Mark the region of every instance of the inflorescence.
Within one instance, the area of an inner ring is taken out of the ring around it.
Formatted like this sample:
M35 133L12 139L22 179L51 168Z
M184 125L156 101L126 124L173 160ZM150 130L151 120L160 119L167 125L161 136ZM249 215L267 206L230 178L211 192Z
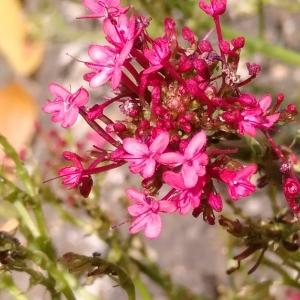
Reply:
M293 119L297 113L296 106L291 104L284 108L280 108L285 96L279 94L274 101L270 95L265 95L257 99L254 95L244 92L244 87L257 77L261 69L257 64L247 63L248 77L242 80L238 72L241 51L245 44L245 37L238 37L229 41L223 38L220 17L226 10L226 0L199 1L200 8L213 19L217 37L216 50L210 40L211 32L201 39L188 27L183 28L180 43L174 19L166 18L164 35L154 40L146 30L151 20L135 13L131 7L122 7L119 0L82 0L90 14L81 18L99 19L107 41L107 45L90 45L88 49L89 61L83 62L89 70L83 77L94 90L109 83L114 96L110 98L105 98L97 104L88 108L89 92L81 86L74 94L54 82L49 87L54 98L44 105L44 111L52 115L52 121L60 123L63 128L71 127L80 115L100 137L107 141L106 147L94 147L93 154L88 160L73 152L64 152L64 158L72 164L59 170L63 184L70 188L78 188L83 196L88 197L93 184L92 175L107 171L128 164L130 172L141 175L141 189L127 189L127 194L132 203L127 210L132 217L130 232L135 233L144 230L146 238L155 238L160 234L162 226L161 213L177 213L184 215L192 212L195 217L203 214L204 221L214 225L214 212L221 212L223 207L220 190L225 186L229 197L235 201L254 193L258 185L253 183L253 175L257 173L263 176L264 170L254 162L238 159L236 154L240 151L237 146L229 146L232 139L238 140L245 136L253 137L264 136L277 159L282 177L283 190L289 206L295 214L300 213L299 196L300 184L293 170L293 162L274 141L271 135L278 127ZM121 120L112 120L105 111L109 106L118 106L123 116Z

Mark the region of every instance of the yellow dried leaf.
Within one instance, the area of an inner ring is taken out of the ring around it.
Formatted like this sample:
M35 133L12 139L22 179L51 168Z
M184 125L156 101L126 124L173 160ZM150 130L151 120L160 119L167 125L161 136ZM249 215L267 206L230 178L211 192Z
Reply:
M0 133L5 136L8 140L16 149L18 151L25 147L25 146L30 140L34 132L35 128L35 124L37 120L38 111L36 103L32 97L23 87L16 83L12 83L7 86L1 89L0 90Z
M14 219L9 219L7 222L0 226L0 230L1 232L14 233L17 229L19 225L19 223L17 219L13 218Z
M22 7L19 0L0 0L0 51L18 74L25 75L29 75L33 73L41 63L44 51L44 45L42 41L34 41L29 38L29 24L22 10Z

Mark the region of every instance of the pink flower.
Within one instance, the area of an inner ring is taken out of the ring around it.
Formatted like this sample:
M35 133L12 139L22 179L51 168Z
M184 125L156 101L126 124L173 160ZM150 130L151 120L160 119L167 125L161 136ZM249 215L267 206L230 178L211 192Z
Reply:
M51 121L55 122L60 123L63 128L70 127L75 123L78 117L79 113L79 108L87 104L89 96L88 92L83 88L78 89L77 92L73 93L73 94L65 89L61 86L55 83L49 85L49 91L53 94L54 98L53 100L48 100L46 104L43 107L43 111L52 115Z
M84 169L81 162L82 161L81 157L74 153L68 151L64 151L63 155L65 159L70 161L74 164L71 166L64 167L59 170L59 174L62 178L62 183L67 186L71 189L77 187L81 182L83 174Z
M270 107L272 103L272 99L270 95L265 95L259 102L259 107L254 109L244 110L241 114L241 119L239 123L239 132L243 135L247 134L254 137L256 136L256 129L268 129L272 127L278 120L280 116L280 113L273 114L271 115L267 115L267 112Z
M83 0L83 4L87 9L91 11L92 14L82 18L101 18L116 17L127 12L128 8L124 8L120 6L120 0L100 0L102 1L96 0Z
M108 18L104 21L103 26L103 30L106 36L107 41L119 49L123 49L124 47L128 48L132 48L136 33L136 20L134 16L129 18L123 14L116 19L112 20Z
M189 188L185 185L182 174L168 171L163 174L163 178L164 182L175 189L176 189L176 194L169 199L174 201L180 214L184 215L188 213L193 209L197 208L200 204L200 198L202 193L202 189L204 185L204 178L199 178L197 183L193 188Z
M134 189L130 189L127 192L128 197L133 201L133 205L129 206L128 209L129 214L134 217L129 230L132 235L144 229L144 233L147 238L152 239L157 238L161 232L162 226L162 221L159 213L170 213L175 212L176 208L175 204L171 201L167 200L163 200L159 201L155 198L147 195Z
M183 154L176 152L171 152L162 154L159 159L160 163L173 167L182 165L181 173L183 177L184 183L187 188L191 188L195 186L198 180L198 177L205 175L206 171L206 167L205 167L208 163L208 157L206 153L204 153L203 149L206 144L206 136L203 130L194 136L190 141L185 149Z
M242 169L236 171L234 170L225 169L221 171L220 176L221 180L227 184L227 188L230 196L233 200L238 200L242 197L246 197L251 195L256 190L256 186L254 185L250 182L250 178L257 170L257 166L254 164L250 164L252 165L245 166L241 168Z
M89 48L88 53L93 62L85 62L86 65L93 70L92 72L85 74L84 79L90 82L90 87L95 88L101 86L111 80L111 85L114 90L119 86L121 80L122 72L121 70L124 62L126 59L129 53L127 48L125 48L119 53L111 47L107 46L95 45L91 45Z
M163 68L163 66L167 63L170 58L171 54L170 48L167 40L163 38L157 38L153 43L153 48L151 49L145 49L144 52L145 57L146 57L152 66L145 70L143 74L150 74L155 72Z
M221 198L220 194L214 193L216 192L211 192L208 197L208 202L211 208L217 212L221 212L223 208L222 198Z
M214 17L224 14L225 10L226 12L227 0L210 0L210 4L207 4L205 0L200 0L199 3L199 7L207 14Z
M161 132L151 143L149 146L146 144L133 138L128 138L124 139L123 146L124 150L128 153L123 157L130 165L130 170L134 173L140 173L143 178L148 178L152 176L155 172L156 162L160 156L165 150L168 146L170 138L168 132Z

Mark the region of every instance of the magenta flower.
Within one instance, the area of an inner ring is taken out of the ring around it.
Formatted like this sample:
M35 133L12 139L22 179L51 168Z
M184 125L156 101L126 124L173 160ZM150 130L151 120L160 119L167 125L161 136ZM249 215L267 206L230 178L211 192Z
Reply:
M152 176L155 172L156 162L167 147L169 143L170 138L168 132L162 132L148 145L142 142L133 138L128 138L124 139L123 146L124 150L128 153L123 157L129 163L131 172L136 173L140 173L143 178L148 178Z
M227 184L228 193L233 200L238 200L242 197L247 197L251 195L256 190L256 186L250 182L250 179L253 174L257 172L257 166L254 164L250 164L250 165L242 167L241 169L236 171L236 170L225 169L221 171L220 176L221 180L225 183Z
M170 59L171 53L168 41L163 38L159 38L154 41L152 49L145 49L144 52L145 57L147 58L151 65L148 69L144 70L144 74L150 74L155 72L163 68L163 67L168 61Z
M83 0L83 4L87 9L91 11L92 14L82 18L101 18L116 17L127 12L129 8L124 8L120 6L120 0L100 0L102 1L96 0Z
M90 87L94 88L99 87L103 85L109 81L111 81L111 85L114 90L119 86L121 80L122 72L121 70L124 62L127 57L129 53L129 49L124 48L120 54L116 50L109 46L91 45L89 48L88 53L93 62L85 62L86 65L93 70L92 72L85 74L84 79L89 81Z
M55 83L49 84L49 89L52 94L55 98L52 100L48 100L46 104L43 107L43 111L52 115L51 121L61 123L61 126L65 128L70 127L75 123L78 117L79 113L79 108L87 104L89 97L88 91L83 88L79 89L73 94L65 89L61 86Z
M170 213L175 212L176 208L175 204L171 201L167 200L163 200L159 201L155 198L147 195L134 189L130 189L126 191L128 196L133 202L133 205L129 206L128 209L129 214L134 217L129 230L132 235L144 229L144 233L147 238L152 239L157 238L160 234L162 227L162 221L159 213Z
M208 156L203 150L207 140L204 131L201 131L194 136L190 141L185 149L183 154L176 152L171 152L162 154L159 159L160 163L173 167L182 165L181 173L186 187L190 188L194 187L197 183L199 176L204 176L206 172L206 166L208 163Z
M124 47L128 48L132 48L136 33L136 20L134 16L129 18L123 14L116 19L112 20L108 18L104 20L103 26L103 30L106 36L107 41L119 49L123 49Z
M184 215L188 213L193 209L197 208L200 204L200 202L202 191L205 181L203 177L198 179L198 181L193 188L189 188L185 185L184 180L182 174L168 171L163 174L163 178L164 182L176 190L176 194L170 197L170 200L174 201L180 214Z
M241 119L239 123L239 133L243 135L247 134L253 137L257 136L256 135L256 129L268 129L272 127L278 120L280 116L280 113L273 114L271 115L267 115L269 109L272 103L272 99L270 95L265 95L259 102L259 107L257 108L245 110L241 113Z
M221 198L220 194L213 192L211 192L208 197L208 203L213 210L217 212L221 212L223 208L222 198Z
M199 3L199 7L207 14L214 17L224 14L225 10L226 12L227 0L210 0L210 4L207 4L207 1L203 0L200 0Z
M58 173L62 178L62 183L67 186L71 189L77 187L81 182L83 175L83 171L84 169L81 162L82 161L81 157L74 153L68 151L64 151L63 155L65 159L72 162L74 164L71 166L69 166L61 168Z

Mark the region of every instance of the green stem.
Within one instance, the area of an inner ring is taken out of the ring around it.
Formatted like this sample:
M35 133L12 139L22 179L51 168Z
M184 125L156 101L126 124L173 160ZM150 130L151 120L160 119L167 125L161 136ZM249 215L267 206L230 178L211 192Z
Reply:
M139 292L142 299L143 300L154 300L153 296L150 293L147 287L141 279L142 278L138 277L133 280L135 286Z
M23 293L15 284L10 275L2 275L1 277L1 281L0 285L3 289L7 289L7 290L15 299L20 300L29 300Z

